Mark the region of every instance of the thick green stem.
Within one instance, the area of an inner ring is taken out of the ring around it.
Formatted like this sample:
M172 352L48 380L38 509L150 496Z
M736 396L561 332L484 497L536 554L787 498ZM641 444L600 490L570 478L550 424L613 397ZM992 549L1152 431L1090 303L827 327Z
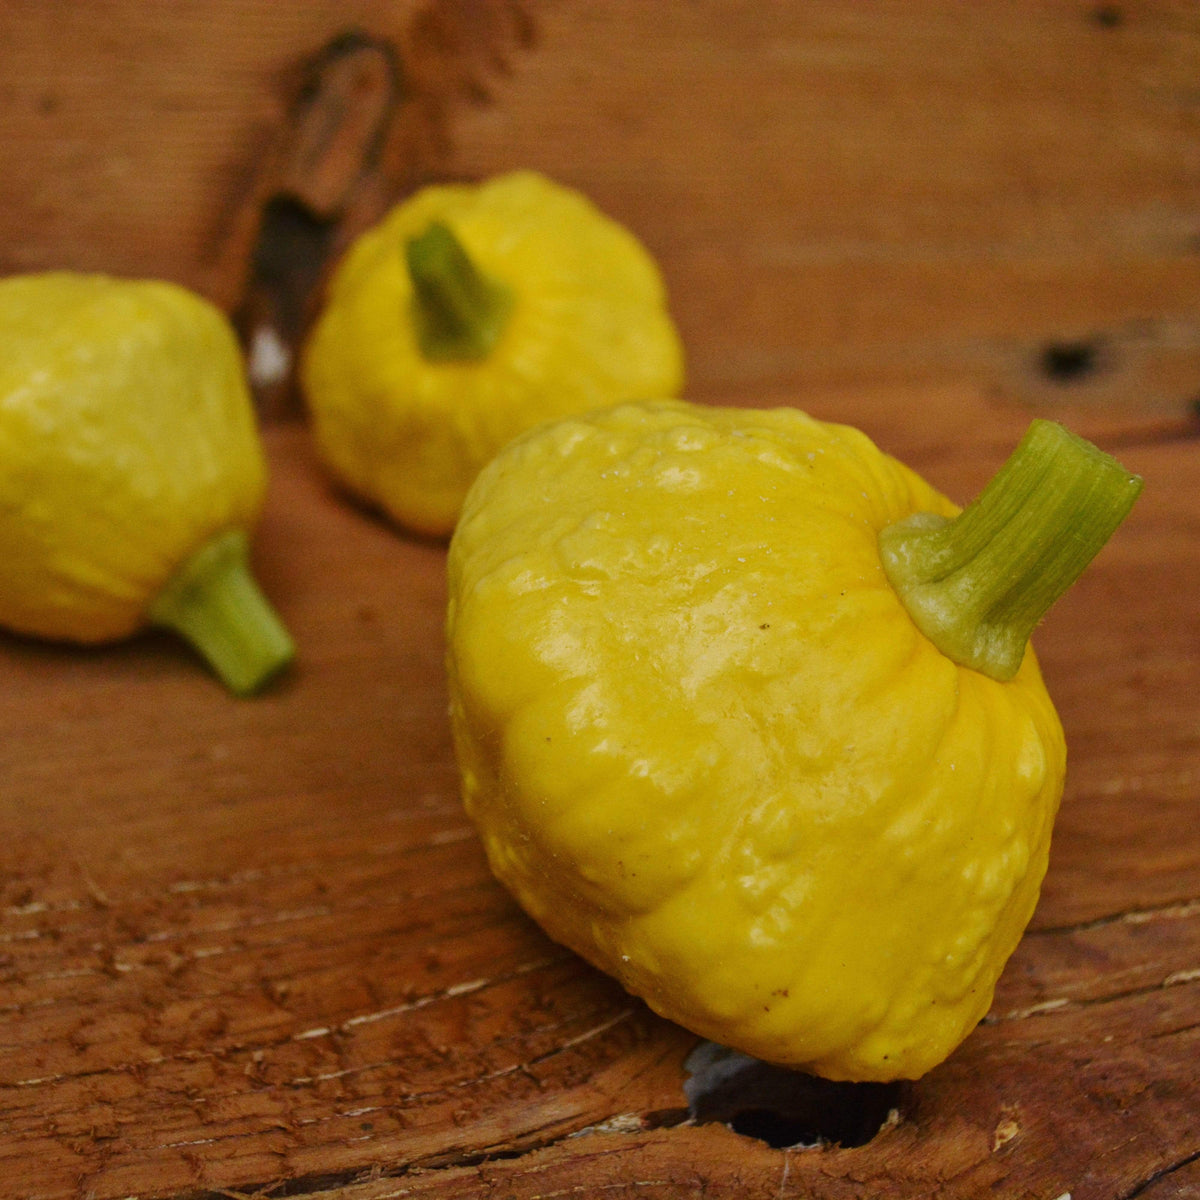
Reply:
M248 538L242 530L227 530L208 541L173 574L148 612L153 623L172 629L194 646L231 690L244 696L257 690L292 659L295 650L292 639L253 578L249 566Z
M1074 582L1126 516L1143 487L1141 478L1126 471L1116 460L1054 422L1034 419L1021 443L977 498L953 520L923 512L886 528L878 536L885 573L918 627L948 658L1001 680L1011 678L1019 668L1032 630L1057 599Z
M444 224L434 221L425 232L406 243L406 260L413 286L413 316L419 345L425 358L433 362L475 361L486 357L504 330L512 307L512 293L503 285L484 276L473 263L455 234Z

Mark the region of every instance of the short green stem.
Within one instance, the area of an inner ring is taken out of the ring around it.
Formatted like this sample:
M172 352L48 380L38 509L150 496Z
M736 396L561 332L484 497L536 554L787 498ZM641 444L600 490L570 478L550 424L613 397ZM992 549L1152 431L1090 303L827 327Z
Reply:
M249 569L249 541L243 530L227 530L208 541L174 573L150 607L151 622L172 629L194 646L231 690L242 695L253 693L294 658L294 642L259 588Z
M1035 419L1017 448L977 498L953 520L923 512L884 529L878 537L885 574L918 627L948 658L1001 680L1011 678L1020 667L1030 634L1054 602L1071 586L1125 518L1142 489L1143 481L1090 443L1053 422Z
M512 307L512 293L503 285L482 275L456 236L443 222L433 222L423 233L406 243L406 260L413 287L413 316L419 346L425 359L440 362L480 360L488 355L506 326Z

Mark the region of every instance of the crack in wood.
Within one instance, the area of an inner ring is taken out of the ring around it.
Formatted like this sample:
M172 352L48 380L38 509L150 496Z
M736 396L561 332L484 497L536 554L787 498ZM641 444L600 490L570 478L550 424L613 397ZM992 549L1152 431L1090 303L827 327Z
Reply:
M1148 1189L1173 1175L1179 1171L1195 1163L1200 1162L1200 1148L1158 1170L1130 1190L1123 1193L1117 1200L1132 1200L1145 1193Z
M138 1195L135 1200L278 1200L285 1198L317 1195L380 1181L399 1181L418 1173L443 1172L484 1167L490 1163L516 1161L568 1141L591 1136L604 1137L608 1131L597 1125L575 1129L562 1129L560 1120L532 1128L513 1142L492 1144L475 1149L419 1156L393 1168L353 1168L337 1172L314 1172L290 1178L241 1184L238 1188ZM641 1131L686 1127L687 1110L682 1108L673 1113L625 1114L636 1120ZM372 1200L388 1200L389 1193L375 1193ZM188 1144L209 1144L221 1139L207 1139ZM658 1180L656 1185L669 1186L672 1181ZM399 1196L406 1194L402 1189L392 1195ZM596 1191L606 1190L604 1185L597 1185ZM617 1186L624 1187L631 1181L623 1181Z
M1160 920L1188 919L1200 916L1200 898L1190 898L1183 900L1175 900L1144 908L1125 910L1065 925L1033 927L1027 931L1025 937L1040 937L1069 936L1102 928L1118 923L1143 924Z
M1162 1040L1190 1033L1200 1029L1200 1021L1196 1021L1180 1026L1165 1030L1156 1031L1148 1035L1148 1040L1153 1041Z
M991 1013L983 1018L982 1024L993 1025L1072 1010L1092 1008L1133 998L1152 995L1161 991L1200 983L1200 969L1174 972L1155 984L1149 984L1095 996L1085 996L1076 998L1059 997L1001 1013Z
M527 1158L571 1140L586 1136L605 1137L605 1131L582 1129L545 1135L547 1126L529 1131L532 1136L509 1145L498 1144L469 1151L420 1157L394 1168L358 1168L339 1172L311 1173L290 1179L243 1184L238 1188L139 1195L129 1200L284 1200L295 1197L322 1195L377 1182L393 1181L397 1183L418 1174L480 1169L494 1163L510 1163ZM587 1187L588 1196L635 1187L677 1187L678 1179L657 1178L653 1179L624 1179L610 1184L598 1183ZM641 1126L642 1131L688 1127L686 1120L671 1124L655 1120L657 1114L648 1114ZM581 1194L580 1188L571 1188L531 1194L527 1200L550 1200L554 1197ZM397 1200L409 1192L402 1188L394 1192L372 1192L372 1200Z

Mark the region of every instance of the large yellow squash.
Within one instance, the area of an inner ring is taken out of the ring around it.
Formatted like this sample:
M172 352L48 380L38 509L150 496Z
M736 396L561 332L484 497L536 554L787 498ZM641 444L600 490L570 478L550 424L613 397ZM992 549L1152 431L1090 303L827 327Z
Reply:
M970 666L944 653L923 540L973 529L1013 530L1011 507L982 498L968 516L854 429L818 422L795 410L755 411L660 403L623 406L545 426L511 444L478 478L451 544L448 670L463 794L495 872L550 935L609 972L658 1011L698 1033L756 1056L839 1079L880 1080L919 1076L949 1055L988 1010L996 980L1034 912L1066 766L1063 734L1022 623L1009 594L1023 576L989 557L990 535L938 577L951 588L945 613L955 626L959 569L1000 600L1018 641L984 637ZM1087 473L1103 456L1057 427L1039 426L1007 498L1027 492L1027 509L1045 526L1045 493L1036 478L1049 453L1084 454ZM1107 459L1114 508L1089 537L1093 554L1136 495L1138 483ZM900 595L911 587L923 590L925 634ZM1051 554L1033 572L1064 577ZM1088 526L1061 511L1052 526Z

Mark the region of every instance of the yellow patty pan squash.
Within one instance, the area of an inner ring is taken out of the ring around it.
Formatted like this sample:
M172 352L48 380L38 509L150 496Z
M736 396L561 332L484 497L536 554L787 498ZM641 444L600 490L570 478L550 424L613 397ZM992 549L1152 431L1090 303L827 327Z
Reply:
M1132 504L1141 482L1060 426L1038 421L998 478L963 512L858 431L784 409L757 411L662 402L621 406L549 424L514 441L482 471L468 498L449 553L448 672L463 795L495 873L545 930L689 1030L754 1056L840 1080L916 1078L944 1059L987 1012L997 978L1035 909L1064 778L1064 734L1026 639L1046 606L1074 578Z
M682 385L683 355L680 340L667 310L663 282L653 260L635 237L580 194L531 171L517 171L477 184L429 186L402 203L356 241L336 270L302 358L301 377L318 451L332 473L347 489L413 531L438 537L451 532L467 489L482 466L513 436L541 421L621 401L677 395Z
M204 299L167 282L58 271L0 279L0 625L22 634L77 643L103 643L125 638L148 624L167 625L189 639L235 692L251 692L292 657L292 641L249 574L246 547L263 499L266 471L238 344L225 317Z

